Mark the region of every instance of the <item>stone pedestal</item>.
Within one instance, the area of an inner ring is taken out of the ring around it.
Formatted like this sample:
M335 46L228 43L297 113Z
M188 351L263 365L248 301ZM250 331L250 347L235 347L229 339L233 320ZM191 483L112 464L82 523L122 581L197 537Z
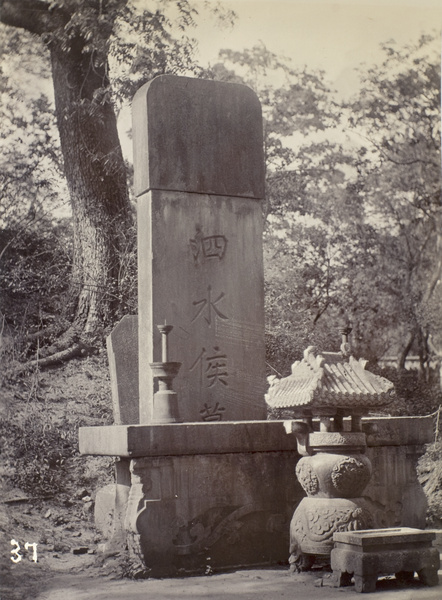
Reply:
M375 592L377 576L395 574L399 582L406 583L412 581L416 571L423 584L431 586L438 585L438 571L440 564L439 553L437 549L432 547L432 541L436 538L435 533L416 529L402 527L396 528L335 533L334 537L335 547L331 553L331 564L337 587L350 584L353 575L356 592Z
M125 456L117 473L117 489L124 489L128 494L124 512L116 503L112 530L113 542L123 543L120 534L122 530L132 558L148 576L168 576L197 573L202 574L209 570L277 564L286 561L290 518L302 495L302 491L292 471L298 457L295 439L287 435L282 422L257 422L149 425L82 428L80 432L80 452Z
M370 509L370 503L361 496L370 479L372 470L370 461L365 454L365 434L361 432L342 432L315 432L308 435L306 454L299 461L296 468L297 478L307 495L299 505L292 518L290 529L290 558L291 568L296 571L308 569L317 557L328 557L333 547L333 534L338 531L344 531L374 527L374 519Z
M310 567L316 558L328 558L333 548L333 534L338 531L363 529L374 527L374 520L371 510L370 501L362 497L350 499L338 498L308 498L303 499L296 510L291 521L290 532L290 562L292 570L304 570Z
M207 570L277 564L286 559L289 523L292 508L299 497L299 489L290 477L290 464L294 457L292 453L271 452L267 453L185 456L132 459L131 464L132 483L125 522L128 545L133 556L137 556L149 575L158 576L203 573Z

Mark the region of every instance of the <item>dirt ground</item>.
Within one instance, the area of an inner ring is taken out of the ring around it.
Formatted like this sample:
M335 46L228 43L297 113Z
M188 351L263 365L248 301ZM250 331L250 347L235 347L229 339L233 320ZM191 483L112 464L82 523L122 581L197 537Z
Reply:
M274 569L242 571L232 573L186 579L137 581L127 582L90 582L87 589L84 582L72 581L70 586L66 579L62 583L68 587L57 587L58 583L54 581L54 588L38 596L36 600L122 600L145 600L149 598L157 600L240 600L343 600L357 597L353 587L341 588L332 588L326 578L319 578L314 575L294 575ZM416 583L406 588L397 586L392 578L379 581L375 594L368 594L369 598L374 597L378 600L441 600L441 587L426 588Z
M78 359L42 372L36 371L13 378L5 378L0 387L0 600L35 598L37 590L45 588L52 579L60 574L67 575L81 573L85 576L104 577L115 574L117 558L98 556L97 549L102 539L93 524L94 497L97 489L113 480L113 461L109 457L81 457L78 452L78 426L108 424L112 422L112 407L106 354L104 350L99 355ZM33 547L24 548L26 544L37 544L37 563L33 561ZM21 559L13 551L19 552Z
M118 578L112 572L111 563L103 559L98 561L90 556L64 557L57 562L49 557L40 564L29 564L17 565L12 569L13 585L1 585L1 600L145 600L149 598L157 600L196 599L205 600L273 600L294 598L298 600L335 600L355 597L354 587L333 588L331 574L324 572L312 572L304 574L290 574L287 568L254 569L217 574L207 577L196 577L156 580L152 579L135 581ZM425 587L417 580L407 587L399 586L394 578L381 578L377 584L375 600L441 600L442 570L439 574L439 587Z

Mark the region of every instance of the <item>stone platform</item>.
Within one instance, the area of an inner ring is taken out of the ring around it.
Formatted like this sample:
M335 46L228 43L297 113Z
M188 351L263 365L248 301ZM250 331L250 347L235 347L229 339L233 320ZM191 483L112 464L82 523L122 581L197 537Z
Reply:
M341 532L334 533L335 548L331 551L331 564L337 587L350 585L352 574L354 579L355 588L356 592L374 592L376 588L376 581L379 576L394 574L399 582L410 583L414 578L415 571L423 584L430 586L438 585L438 570L440 566L439 550L431 546L436 537L434 532L405 527L384 529Z
M111 545L128 544L133 556L138 556L149 574L161 576L204 572L208 565L214 570L286 563L289 553L289 523L294 511L305 495L294 473L299 458L295 435L287 435L288 424L281 421L244 421L240 422L188 423L168 425L128 425L80 428L80 450L82 454L117 456L116 483L96 497L96 513L107 513L110 517L101 529ZM369 434L367 453L377 470L364 495L373 513L375 527L409 526L425 527L426 498L416 476L415 465L426 444L432 439L433 425L431 417L366 420L376 426L377 432Z

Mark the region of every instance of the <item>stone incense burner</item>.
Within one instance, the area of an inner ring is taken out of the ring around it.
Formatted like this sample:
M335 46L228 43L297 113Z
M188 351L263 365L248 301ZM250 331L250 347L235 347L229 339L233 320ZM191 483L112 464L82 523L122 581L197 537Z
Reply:
M362 428L361 417L388 404L396 396L392 382L364 370L366 361L358 360L351 356L348 341L349 328L341 330L343 341L340 353L324 352L319 355L314 347L306 348L303 360L292 364L292 374L286 378L272 382L267 397L268 405L275 409L292 409L296 420L286 422L287 433L295 433L301 458L296 466L296 475L307 496L299 504L293 516L290 527L290 561L292 570L308 570L316 558L328 559L333 548L333 536L334 532L375 528L369 501L361 496L371 477L372 469L370 461L365 454L367 430ZM350 417L350 422L344 422L344 417Z

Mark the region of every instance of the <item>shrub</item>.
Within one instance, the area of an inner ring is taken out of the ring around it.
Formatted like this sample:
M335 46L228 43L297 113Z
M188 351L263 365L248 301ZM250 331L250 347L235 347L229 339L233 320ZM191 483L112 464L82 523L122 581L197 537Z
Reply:
M428 381L422 377L418 371L414 370L408 370L400 372L393 367L382 368L369 365L368 370L384 377L393 382L395 386L397 398L393 404L386 407L386 411L390 414L397 416L427 415L435 412L442 403L442 391L440 385L440 378L438 370L434 369L430 369Z
M69 479L67 475L67 460L77 453L77 426L65 418L62 422L55 422L48 415L45 407L34 403L27 406L25 415L20 419L5 418L0 420L0 453L3 457L6 468L5 478L13 485L34 496L43 496L56 494L64 490Z
M56 329L54 325L58 317L63 313L71 266L71 228L69 219L56 224L42 221L35 228L19 232L11 230L0 230L0 250L3 254L0 263L0 287L2 291L1 316L4 322L6 333L15 338L15 350L19 347L23 353L33 334L42 327Z
M436 441L435 443L428 445L426 452L420 459L418 465L418 476L428 500L427 523L429 527L442 528L442 441Z

